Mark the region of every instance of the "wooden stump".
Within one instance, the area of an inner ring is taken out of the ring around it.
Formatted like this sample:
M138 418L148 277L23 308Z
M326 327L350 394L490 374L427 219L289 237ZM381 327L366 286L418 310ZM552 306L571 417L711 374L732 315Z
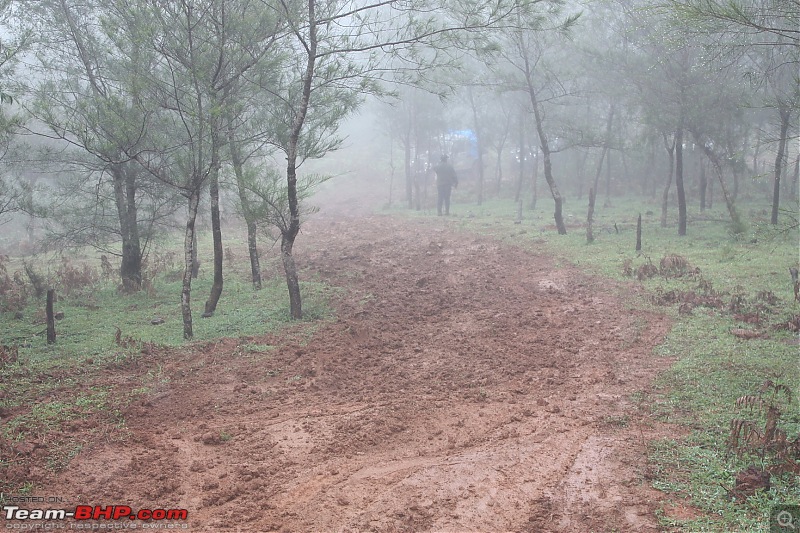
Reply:
M47 294L46 310L47 332L47 343L52 344L56 342L55 317L53 307L55 296L55 289L48 289Z
M642 218L640 213L639 213L637 221L636 244L636 250L634 250L638 252L641 251L641 244L642 222Z

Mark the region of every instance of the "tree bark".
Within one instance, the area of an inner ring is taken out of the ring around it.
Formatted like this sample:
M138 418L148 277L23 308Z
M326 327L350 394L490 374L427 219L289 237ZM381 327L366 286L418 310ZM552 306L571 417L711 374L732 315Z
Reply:
M707 205L708 209L712 209L713 207L714 193L714 181L715 180L712 179L708 180L708 188Z
M591 244L594 240L592 229L593 218L595 205L595 192L594 188L590 188L589 195L589 203L587 219L587 244Z
M405 173L406 179L406 189L407 209L413 209L413 173L411 165L411 126L409 125L408 130L405 135L404 152Z
M262 277L260 267L259 254L257 246L257 225L255 221L246 222L247 227L248 249L251 267L251 275L253 287L256 291L262 289Z
M191 286L194 268L196 239L196 230L195 225L199 204L200 191L196 189L189 192L189 204L184 243L184 262L185 260L181 299L181 307L183 322L183 336L187 341L193 337L193 330L191 304Z
M532 194L530 206L530 210L535 210L537 205L538 197L538 148L535 144L531 143L531 154L533 159L532 170Z
M552 173L551 151L548 139L545 133L543 119L532 77L533 73L531 69L530 62L527 53L523 53L524 69L528 94L530 98L533 110L540 147L542 151L545 179L548 184L555 204L554 215L554 220L559 234L568 234L563 219L562 208L563 200Z
M650 199L655 200L657 196L657 190L658 186L657 179L654 173L651 172L646 174L652 178L650 185ZM655 142L653 142L649 153L647 163L647 168L654 168L655 166L656 151Z
M780 186L782 170L786 148L787 136L788 129L791 116L791 112L789 108L782 105L779 109L779 114L781 122L780 131L780 135L777 154L774 167L774 177L771 220L771 224L777 225L778 221L778 217L780 200Z
M523 115L521 112L519 119L518 139L519 143L519 160L518 173L515 190L514 199L515 203L519 202L521 194L524 177L524 171L526 155L526 147Z
M305 71L303 75L300 101L294 117L288 143L286 148L287 158L287 195L289 210L289 220L287 226L281 229L282 236L281 249L284 268L290 300L290 314L293 319L301 319L303 315L301 297L295 262L292 253L294 243L300 229L300 220L299 203L297 193L297 167L298 149L300 136L311 100L312 87L317 55L317 31L315 9L317 0L308 0L308 40L305 44L307 56ZM409 205L411 199L409 195Z
M120 274L123 292L129 293L141 290L142 281L141 266L142 258L141 247L138 229L138 222L136 198L136 172L122 164L113 165L110 171L115 195L115 201L120 227L120 232L122 243L122 252Z
M212 113L210 128L211 140L211 159L209 171L210 182L209 187L210 198L213 250L213 261L214 275L209 297L205 303L204 318L212 317L215 311L222 293L224 284L223 273L223 248L221 228L219 182L219 171L221 166L220 157L221 133L222 121L218 114ZM223 92L222 101L226 100L227 92ZM217 106L221 105L214 94Z
M717 176L722 192L732 223L737 226L740 224L740 219L735 207L735 202L730 193L725 183L722 166L715 152L702 142L700 137L693 132L696 141L702 148L704 152L711 162Z
M390 210L392 206L393 196L393 185L395 173L394 158L394 138L390 130L389 155L389 163L390 171L388 187L388 207Z
M503 165L502 165L504 149L509 133L509 128L511 120L510 115L507 118L504 129L497 148L496 186L496 195L499 196L500 194L503 176Z
M211 213L213 248L213 257L214 277L209 297L205 304L205 310L202 317L211 317L215 311L223 289L223 250L219 202L219 187L218 172L215 168L211 173L210 187Z
M687 231L687 211L683 171L683 126L679 124L675 137L675 154L676 166L675 171L679 215L678 236L685 236Z
M598 162L592 188L596 191L598 189L599 179L602 172L603 166L608 148L606 145L604 145L601 152L599 161Z
M262 281L257 243L257 224L253 209L247 196L243 168L244 163L238 146L232 136L232 129L231 129L229 141L231 156L231 161L236 179L240 202L247 227L248 249L251 267L252 282L254 289L259 290L262 288Z
M639 213L637 219L636 243L635 251L640 252L641 250L642 223L641 213Z
M292 251L295 238L291 236L288 232L287 234L282 235L281 244L282 261L284 268L290 302L290 314L293 319L302 319L302 304L299 283L296 266Z
M705 162L700 155L700 169L699 182L700 204L700 208L701 212L706 210L706 196L708 184L708 179L707 179Z
M661 218L660 222L662 228L667 227L667 212L669 196L669 192L671 188L674 169L674 158L675 142L674 137L672 144L668 143L666 134L662 134L665 148L668 154L668 162L669 160L667 182L664 189L662 197L662 201Z
M761 128L757 128L757 132L756 143L754 148L752 164L753 164L753 172L756 177L759 173L759 159L761 143Z
M47 339L47 344L52 344L56 342L55 320L54 311L55 289L48 289L47 293L46 306Z
M606 157L606 172L605 191L605 195L604 208L611 207L610 194L611 170L611 154L609 150Z
M422 205L421 182L424 177L424 170L420 169L420 161L419 154L422 152L420 144L420 138L419 133L416 128L416 118L415 123L414 135L415 143L414 147L415 156L413 166L413 183L415 200L414 203L416 211L422 211Z
M544 131L543 121L535 91L529 78L529 94L531 99L537 131L540 143L540 147L542 151L545 179L550 189L555 204L554 215L554 220L559 234L563 235L568 234L563 219L562 208L563 200L552 173L551 151L547 137Z
M598 190L599 179L603 166L604 161L610 146L613 123L613 119L615 112L615 107L612 103L610 107L608 117L607 116L606 129L604 139L602 152L597 167L593 185L595 192ZM608 201L609 191L608 193L609 186L607 185L606 201Z

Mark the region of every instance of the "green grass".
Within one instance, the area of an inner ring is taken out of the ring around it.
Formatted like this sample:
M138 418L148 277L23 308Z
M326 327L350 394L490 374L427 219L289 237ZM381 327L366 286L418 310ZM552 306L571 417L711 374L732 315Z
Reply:
M70 426L91 418L99 421L92 430L96 438L111 439L125 438L124 407L137 397L169 384L169 376L164 373L160 360L145 361L140 380L127 392L121 393L112 386L91 386L93 380L111 368L141 359L141 346L148 343L179 350L185 346L180 301L182 272L179 261L164 261L149 290L124 296L117 291L116 280L96 281L82 287L68 287L60 284L55 272L61 263L59 258L45 256L27 260L57 287L58 300L54 310L64 312L64 318L56 322L57 342L47 345L43 320L44 299L30 297L20 319L12 312L0 313L0 344L19 347L19 362L0 366L0 409L13 413L11 417L4 415L0 438L15 446L44 441L48 443L44 466L53 471L62 470L87 443L70 436ZM240 345L235 356L264 358L275 347L258 340L259 336L278 332L297 323L290 318L286 285L277 258L262 257L264 275L262 290L254 290L249 279L249 264L245 244L229 238L224 245L234 249L235 261L225 261L225 281L223 293L213 318L200 318L211 286L210 236L203 234L199 248L210 253L201 259L204 267L192 286L193 342L202 342L228 337L253 339ZM306 281L301 273L305 325L298 334L302 340L311 334L316 325L332 316L329 300L339 290L316 280ZM0 492L19 494L26 485L11 486L2 479L4 468L11 468L25 457L13 455L0 458ZM73 265L82 268L84 263L100 271L99 256L78 252L69 257ZM168 239L163 246L173 246L179 259L180 240ZM11 259L9 274L22 267L21 259ZM150 324L157 316L166 321L159 325ZM123 343L116 343L117 328ZM161 248L162 257L170 249Z
M0 313L0 322L7 333L4 337L4 344L20 346L20 356L27 360L68 361L77 358L108 356L116 351L115 335L118 327L122 336L166 346L184 345L180 300L182 271L179 264L156 276L152 292L143 291L129 295L120 295L114 281L97 283L59 297L54 309L64 312L64 319L56 322L57 343L47 346L42 322L44 302L32 299L23 311L23 319L17 320L12 312ZM262 290L254 290L243 267L250 268L245 255L239 257L237 268L233 270L226 263L224 291L213 318L201 318L212 281L210 266L201 272L201 276L192 282L192 305L194 341L260 335L275 331L292 323L288 308L288 297L284 279L280 276L264 280ZM305 318L311 322L331 314L326 302L335 290L319 282L307 281L301 283ZM162 325L152 325L151 321L157 317L166 320Z
M540 201L536 211L523 210L523 221L516 225L517 207L510 199L493 199L481 205L454 204L448 223L468 231L478 231L555 258L557 264L569 263L601 277L638 284L645 289L645 298L621 294L631 309L658 309L674 319L673 328L654 355L675 358L675 363L657 379L655 394L648 395L648 409L661 420L685 428L687 437L653 442L648 455L657 472L654 486L681 499L686 498L705 515L701 519L678 521L660 513L662 525L687 531L766 531L770 507L775 504L800 504L800 477L790 474L773 476L771 489L740 502L731 501L725 488L733 489L737 473L751 464L762 465L755 455L728 453L727 442L732 417L756 416L736 409L736 398L755 393L766 378L789 386L795 396L800 396L800 363L796 335L777 326L800 312L800 305L794 302L788 268L798 264L798 232L778 236L764 219L765 202L738 205L745 233L733 234L724 205L702 213L690 206L687 236L678 237L675 207L671 207L668 227L660 228L660 204L644 198L614 198L612 207L604 208L598 198L593 226L595 241L587 245L585 226L588 200L571 200L563 207L569 234L558 235L553 224L552 201ZM652 298L672 290L703 292L699 279L707 281L726 305L737 294L745 303L743 313L762 311L761 329L767 338L744 340L731 335L731 328L755 328L739 321L726 308L695 307L690 315L679 315L677 305L657 306ZM679 254L700 271L700 277L666 278L660 275L641 282L623 273L626 260L634 270L650 261L656 266L668 254ZM784 411L780 425L792 439L800 435L800 412L796 398ZM642 213L643 230L641 255L635 252L636 217ZM776 305L764 306L757 293L769 290L778 300ZM412 216L431 216L430 212L397 211ZM607 420L609 424L623 425L621 420Z

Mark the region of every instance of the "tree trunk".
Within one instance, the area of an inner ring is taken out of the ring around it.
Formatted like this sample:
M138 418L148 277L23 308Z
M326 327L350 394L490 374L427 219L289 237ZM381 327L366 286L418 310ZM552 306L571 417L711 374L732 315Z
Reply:
M406 182L406 191L407 209L413 209L413 172L411 164L411 126L409 125L404 137L404 162Z
M610 147L613 123L613 119L615 112L615 107L612 103L609 110L609 113L607 118L605 135L601 155L597 167L593 185L595 193L598 191L599 177L602 171L604 161ZM607 176L606 197L606 202L609 202L610 174L610 167L609 167Z
M497 147L497 155L496 178L496 195L499 196L500 194L503 176L503 165L502 165L504 149L508 135L510 117L507 121L506 125Z
M608 146L604 145L601 152L599 161L598 162L592 188L596 191L598 190L599 178L602 172L604 161L605 163L605 157L608 150Z
M567 232L563 219L562 208L563 200L554 179L552 172L551 153L549 143L546 135L544 131L543 121L536 96L535 90L529 82L529 94L531 99L536 125L543 157L544 173L555 204L554 217L555 223L559 234L565 235Z
M774 169L774 180L771 219L771 224L776 225L778 222L778 218L780 199L780 185L782 170L786 148L787 135L791 114L790 109L782 105L779 109L779 113L781 121L778 151L775 162Z
M668 162L669 160L667 182L663 192L662 198L661 221L660 219L661 227L663 228L667 227L667 213L669 194L672 185L672 181L674 170L674 158L675 142L674 137L672 144L668 143L666 134L662 134L665 148L668 154Z
M630 175L630 171L627 159L627 154L623 147L623 143L619 143L620 145L619 155L622 163L622 171L623 169L622 182L624 184L632 184L633 180L632 180ZM644 182L642 182L640 190L644 195L645 189Z
M287 178L290 209L290 221L288 227L282 230L281 244L282 262L283 263L290 303L290 314L293 319L301 319L303 315L302 310L302 303L296 266L293 256L293 245L300 228L299 209L296 187L296 158L289 157L290 161L287 168Z
M532 143L531 145L532 165L532 194L530 206L530 210L535 210L537 205L538 197L538 147Z
M681 124L675 134L675 161L676 159L675 171L679 215L678 236L685 236L687 229L687 211L685 191L684 187L683 164L683 128Z
M229 143L231 155L231 161L236 179L240 202L247 227L248 245L248 249L251 267L252 282L254 289L259 290L262 288L262 282L259 257L257 245L257 222L251 205L246 193L246 185L244 181L243 162L239 147L232 137L232 127L231 129Z
M702 213L706 208L706 195L708 184L705 162L701 155L700 160L699 187L700 199L700 209Z
M789 174L791 170L791 149L793 145L787 139L782 166L782 174L781 181L782 195L785 196L790 194L791 182Z
M702 142L700 137L693 132L696 142L702 147L705 154L711 162L717 176L732 223L738 228L741 222L735 207L735 202L728 190L724 180L724 176L722 166L716 154Z
M196 258L195 245L196 247L196 230L195 225L199 204L200 191L197 188L189 192L189 204L184 243L184 258L185 262L181 298L181 307L183 322L183 336L187 341L193 337L193 330L191 304L191 285Z
M587 244L591 244L594 240L592 229L593 218L595 205L595 193L594 188L590 188L589 195L589 203L587 219Z
M524 177L524 173L525 161L527 154L525 139L524 114L520 112L518 127L518 144L519 148L518 150L519 158L518 174L516 182L514 198L515 203L519 202L521 194Z
M198 244L197 233L196 229L193 233L192 251L191 249L192 257L192 264L191 275L192 279L197 279L199 275L200 263L198 256Z
M552 173L551 150L544 129L543 119L532 78L533 74L527 54L523 54L527 91L530 98L534 115L538 137L543 158L544 174L554 200L555 207L554 212L554 218L558 233L563 235L567 233L566 227L563 220L562 208L563 200Z
M415 207L416 211L421 211L422 205L421 182L423 178L423 173L419 170L415 169L414 174L414 181Z
M605 196L604 207L606 208L611 207L610 194L611 170L611 154L609 150L606 159L606 173L605 192Z
M495 192L498 197L500 194L502 181L503 177L502 170L502 154L504 142L498 148L497 156L496 173L496 185Z
M414 154L415 154L413 166L413 181L415 200L414 204L417 211L421 211L422 207L422 199L421 188L423 176L420 167L420 159L419 155L422 151L420 143L420 137L416 127L416 115L415 120L414 137L415 141L414 146Z
M27 206L29 206L32 210L33 204L35 187L38 180L38 176L31 176L27 178L28 182L28 186L24 190L24 200ZM29 243L34 243L36 239L36 218L32 212L28 216L28 221L26 225L27 238Z
M800 181L800 152L798 154L795 161L793 178L792 180L790 194L795 200L797 196L798 185L798 181Z
M115 201L120 227L120 232L122 243L122 252L120 274L123 291L129 293L141 290L142 280L141 268L142 256L138 227L136 197L136 174L134 170L123 165L112 165L111 173L115 197Z
M712 179L708 181L708 190L707 205L708 209L713 209L714 189L714 180Z
M654 173L648 171L647 175L652 177L650 183L651 187L650 194L650 199L655 200L657 196L657 190L658 186L657 179ZM651 143L651 147L649 155L648 154L647 168L651 169L655 167L656 149L655 142Z
M202 317L207 318L213 316L223 290L223 248L221 228L219 184L219 171L221 166L219 153L222 141L220 134L222 122L216 113L212 113L211 128L211 159L209 173L210 180L209 189L211 208L212 238L213 244L213 264L214 272L213 281L209 296L205 304L205 309ZM223 95L222 101L226 100Z
M47 293L46 306L47 339L47 344L52 344L56 342L55 320L54 311L55 289L48 289Z
M287 196L289 211L289 220L287 225L281 229L281 247L282 257L290 300L290 314L293 319L302 319L302 304L296 267L292 253L294 243L300 229L300 220L299 203L297 193L297 165L298 149L300 136L311 100L312 86L317 55L317 31L315 10L316 0L308 0L308 40L306 49L307 59L302 85L301 98L295 114L286 150L287 156Z
M752 166L753 164L753 172L755 176L759 176L759 159L761 143L761 128L756 128L757 132L756 143L754 148L753 159Z
M213 257L214 277L209 297L205 304L204 318L211 317L215 311L223 289L223 250L219 202L219 182L217 169L212 169L210 184L211 215L213 246Z
M260 267L259 254L257 246L257 225L255 221L249 221L247 224L248 249L251 267L251 276L254 290L260 290L262 287L262 279Z
M642 222L641 212L639 213L637 219L636 242L635 251L640 252L641 250Z
M394 137L391 135L389 145L389 164L390 172L388 188L388 208L391 209L392 208L393 194L393 185L395 173L394 158Z
M290 314L293 319L302 319L302 306L299 282L297 272L295 261L292 254L292 251L295 238L288 234L282 234L281 244L282 262L283 262L290 302Z

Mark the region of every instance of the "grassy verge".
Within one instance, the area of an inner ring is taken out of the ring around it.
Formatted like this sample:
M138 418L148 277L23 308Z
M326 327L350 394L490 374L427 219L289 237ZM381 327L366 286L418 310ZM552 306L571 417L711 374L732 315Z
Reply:
M732 419L752 420L756 429L765 430L765 409L736 407L737 398L747 395L756 397L765 380L788 387L793 395L800 395L800 361L796 334L787 322L800 316L800 306L794 300L788 268L798 264L798 232L776 237L765 220L767 203L738 206L747 226L746 233L732 234L724 206L703 212L690 208L688 235L679 238L675 219L667 228L660 228L660 206L646 198L613 199L613 206L596 208L593 244L586 243L586 200L567 203L564 210L569 234L557 235L552 220L552 201L542 202L536 211L524 210L522 222L516 224L517 206L510 200L493 200L478 206L461 204L454 207L453 224L552 254L557 260L577 265L596 275L639 283L646 291L644 300L628 296L631 307L657 307L674 318L674 327L656 353L678 359L658 380L649 408L659 419L686 427L689 436L651 443L650 456L656 475L653 485L682 501L687 499L702 512L699 518L678 520L662 513L662 525L687 531L766 531L770 508L775 504L800 504L800 479L796 474L772 472L770 489L748 494L735 492L737 475L749 466L779 470L774 450L760 456L758 446L741 446L742 454L731 453L728 447ZM772 399L781 411L777 426L792 439L800 435L800 413L797 400L780 393ZM678 255L688 263L682 272L659 273L662 257ZM643 226L642 253L635 253L636 217L641 213ZM758 338L740 338L734 332L759 334ZM654 275L637 277L647 264ZM771 402L768 389L761 398ZM428 212L411 216L431 216Z
M87 443L87 434L94 440L126 439L124 409L131 401L168 381L160 362L171 348L179 351L188 344L183 340L180 301L182 272L177 251L166 246L150 257L147 276L151 281L147 290L131 295L120 295L114 279L103 280L99 258L74 254L67 260L40 257L27 263L56 286L59 297L54 309L64 317L56 322L57 342L49 346L46 342L43 298L34 296L29 285L27 303L0 314L0 344L8 347L0 356L0 493L23 494L33 489L30 479L46 477L46 472L60 471ZM264 271L263 289L255 291L249 280L249 264L244 243L227 240L228 256L225 267L225 287L215 315L207 320L200 317L214 277L208 266L193 283L194 341L257 336L277 332L297 323L290 318L285 281L277 259L261 258ZM301 283L306 329L313 329L320 320L331 317L330 298L336 289L314 280ZM8 275L23 268L21 259L6 260ZM129 369L134 382L116 380L117 369ZM244 352L262 352L271 347L252 343ZM210 237L201 240L201 250L211 250ZM210 257L200 257L205 265L211 265ZM7 360L12 352L17 354L16 361ZM155 318L163 319L163 323L153 324Z

